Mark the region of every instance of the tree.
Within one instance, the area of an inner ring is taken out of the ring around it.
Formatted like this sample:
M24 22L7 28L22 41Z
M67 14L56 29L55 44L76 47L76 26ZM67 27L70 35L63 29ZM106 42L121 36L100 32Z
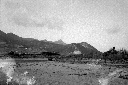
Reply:
M13 51L11 51L7 54L10 55L14 55L16 53Z
M105 62L105 64L107 60L114 61L115 60L115 56L114 58L115 54L117 54L117 50L116 52L115 47L112 48L110 48L109 51L104 52L103 54L103 58Z

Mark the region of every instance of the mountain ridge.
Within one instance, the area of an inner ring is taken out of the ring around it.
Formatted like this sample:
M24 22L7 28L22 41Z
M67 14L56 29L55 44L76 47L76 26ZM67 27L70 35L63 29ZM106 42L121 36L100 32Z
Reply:
M32 50L36 50L36 48L38 52L40 52L44 50L48 52L57 52L63 55L67 55L73 53L75 51L79 51L83 54L88 54L93 52L96 53L96 52L99 53L101 52L99 51L95 48L89 44L85 42L78 43L64 44L65 43L61 40L58 40L61 42L57 43L59 42L53 42L45 40L42 40L40 41L36 39L30 38L25 38L19 37L19 36L12 33L5 33L1 31L0 32L0 41L5 42L7 44L8 48L13 49L11 48L16 49L21 49L22 47L22 50L28 49L32 51Z
M59 44L66 45L66 43L64 43L60 38L58 41L54 41L54 43Z

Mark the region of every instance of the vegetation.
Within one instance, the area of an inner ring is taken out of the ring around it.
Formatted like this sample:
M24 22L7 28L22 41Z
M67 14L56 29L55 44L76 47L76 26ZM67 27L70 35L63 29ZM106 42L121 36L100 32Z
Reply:
M18 53L14 51L7 52L9 53L7 54L13 58L46 58L50 61L54 61L52 60L63 62L71 62L75 63L76 62L83 63L92 62L92 61L100 63L109 63L107 62L112 63L123 63L123 64L127 63L128 59L128 51L125 49L115 50L115 47L112 48L105 52L100 54L96 52L91 52L87 54L88 53L84 54L77 54L61 55L60 53L54 52L49 52L33 53L34 54L30 53Z
M114 46L113 48L112 48L108 51L103 53L103 58L102 59L106 61L104 62L108 61L112 61L110 62L117 63L115 62L120 63L126 63L128 60L128 51L124 49L121 49L117 51L117 49L116 51Z
M13 58L48 58L48 60L52 61L54 57L55 58L57 59L60 55L59 53L53 52L42 52L38 54L32 53L34 54L26 53L17 53L13 51L11 51L7 54Z

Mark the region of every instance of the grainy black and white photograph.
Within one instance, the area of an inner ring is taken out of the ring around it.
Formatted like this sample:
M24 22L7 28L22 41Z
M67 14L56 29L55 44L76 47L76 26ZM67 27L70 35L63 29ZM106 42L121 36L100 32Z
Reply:
M0 85L128 85L128 0L0 0Z

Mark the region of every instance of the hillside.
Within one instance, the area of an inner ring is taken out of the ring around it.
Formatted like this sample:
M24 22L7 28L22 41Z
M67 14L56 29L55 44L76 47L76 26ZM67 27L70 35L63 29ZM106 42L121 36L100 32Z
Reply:
M3 47L3 44L7 47L5 48L8 48L8 52L10 50L23 50L25 51L26 49L26 52L30 52L31 54L31 51L38 52L44 51L48 52L46 51L51 52L57 52L63 55L67 55L73 53L75 51L79 51L83 54L94 53L98 52L96 53L102 53L100 52L95 48L89 44L85 42L80 43L64 44L65 43L61 40L58 41L62 43L54 42L52 42L44 40L39 41L39 40L34 39L30 38L23 38L16 35L12 33L7 33L7 34L1 31L0 32L0 42L3 43L2 45Z
M59 40L54 42L54 43L59 44L66 45L66 43L64 43L61 39Z

